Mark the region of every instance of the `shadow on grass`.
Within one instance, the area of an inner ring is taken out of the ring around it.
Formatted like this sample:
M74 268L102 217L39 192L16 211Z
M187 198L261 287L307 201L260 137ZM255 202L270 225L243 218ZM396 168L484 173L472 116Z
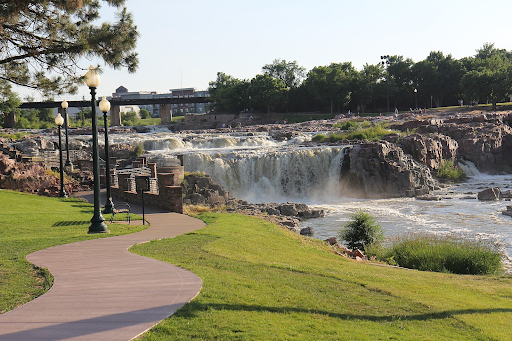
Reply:
M399 320L406 321L423 321L440 319L451 318L457 315L480 314L505 313L512 313L512 308L469 309L449 310L437 312L421 314L414 314L406 315L402 314L392 315L375 315L353 314L343 314L320 310L289 307L277 307L259 306L241 305L219 304L202 304L195 302L191 302L175 314L175 316L194 316L197 311L206 311L210 309L237 311L258 311L276 313L300 313L324 315L329 317L347 320L357 320L377 322L387 322Z
M60 221L53 224L52 227L67 226L73 226L90 224L90 221Z

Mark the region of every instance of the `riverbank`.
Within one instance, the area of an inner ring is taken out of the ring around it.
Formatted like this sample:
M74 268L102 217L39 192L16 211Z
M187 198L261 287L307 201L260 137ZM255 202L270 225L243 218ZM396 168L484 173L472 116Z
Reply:
M347 259L336 255L326 243L297 235L255 218L229 214L205 214L200 216L209 224L206 228L195 233L170 239L139 245L131 249L135 253L174 263L192 271L202 278L204 286L199 296L157 327L143 336L141 340L196 339L212 340L217 339L285 339L289 340L320 339L380 339L435 340L444 339L459 340L482 339L508 340L512 335L508 323L512 315L512 301L508 294L512 279L503 277L463 276L424 272L372 265Z

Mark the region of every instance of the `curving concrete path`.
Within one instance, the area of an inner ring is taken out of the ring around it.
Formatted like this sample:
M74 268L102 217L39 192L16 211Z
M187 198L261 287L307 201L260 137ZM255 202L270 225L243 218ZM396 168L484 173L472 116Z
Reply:
M172 314L199 293L202 283L198 276L177 266L130 253L127 249L136 243L175 236L205 227L202 221L188 216L146 208L146 218L152 226L147 230L127 235L86 241L58 246L35 252L27 256L28 261L47 269L54 275L54 285L47 293L24 305L0 315L0 340L36 340L40 341L69 340L129 340L137 336ZM140 214L141 206L131 205L134 212ZM93 197L90 192L79 195L87 199Z

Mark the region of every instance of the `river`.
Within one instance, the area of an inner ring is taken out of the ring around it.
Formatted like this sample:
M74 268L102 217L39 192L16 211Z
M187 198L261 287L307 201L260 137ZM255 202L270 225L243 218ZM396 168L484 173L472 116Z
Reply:
M326 217L303 221L301 227L314 227L314 237L321 239L337 235L338 231L358 209L363 209L375 217L384 230L387 238L410 232L425 232L463 235L468 238L479 238L500 244L507 257L512 257L512 218L501 214L508 202L504 201L483 202L476 200L476 194L483 189L496 186L502 189L510 189L512 175L491 176L480 173L469 165L467 170L472 176L467 182L447 187L432 193L443 197L441 201L424 201L411 198L377 199L350 199L350 193L343 193L337 185L341 165L347 146L306 146L304 142L310 141L313 134L302 134L291 140L285 141L275 141L266 133L194 134L173 134L164 130L146 134L110 135L113 143L141 143L151 159L161 161L179 154L185 154L185 170L205 172L237 198L253 202L303 202L326 211Z

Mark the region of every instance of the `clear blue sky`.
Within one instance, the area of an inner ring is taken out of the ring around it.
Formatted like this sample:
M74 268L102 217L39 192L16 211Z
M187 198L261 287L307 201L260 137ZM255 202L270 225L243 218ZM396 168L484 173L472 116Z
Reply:
M397 55L412 58L415 62L425 59L431 51L441 51L458 59L471 55L486 42L495 43L496 47L512 50L512 2L503 0L476 1L440 0L421 1L407 0L376 1L372 0L344 1L319 0L315 1L295 0L200 0L193 1L160 0L126 0L126 6L133 15L140 34L137 50L140 62L139 70L133 75L124 70L115 71L106 67L98 91L98 95L110 95L121 84L131 91L155 91L166 94L171 88L190 87L204 90L220 70L239 79L250 79L261 72L261 67L278 58L296 62L308 70L316 66L351 61L358 70L366 63L377 64L382 54ZM102 21L113 21L113 11L104 9ZM15 88L23 96L30 94L37 97L37 93ZM79 96L89 96L88 89L82 85ZM87 68L92 61L83 60L83 67Z

